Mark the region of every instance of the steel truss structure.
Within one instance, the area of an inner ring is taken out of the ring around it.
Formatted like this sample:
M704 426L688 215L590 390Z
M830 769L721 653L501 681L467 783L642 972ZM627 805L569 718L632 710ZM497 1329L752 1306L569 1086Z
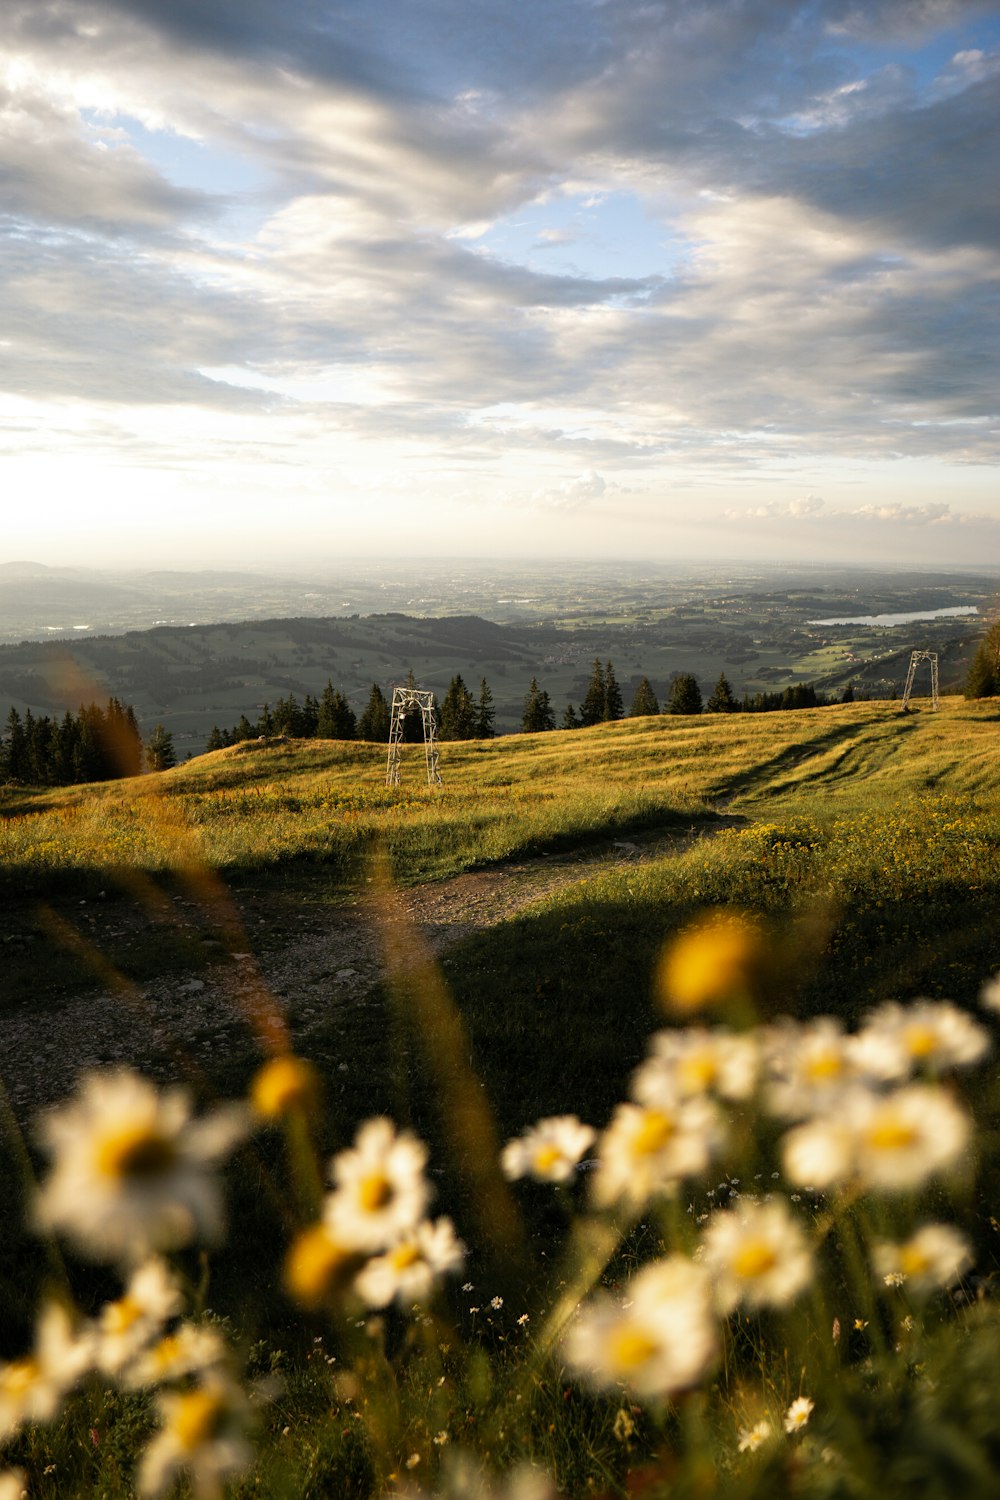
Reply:
M393 691L386 780L386 786L398 786L400 778L401 749L406 715L418 710L422 717L425 757L428 785L442 785L442 780L438 766L438 752L433 697L433 692L407 687L394 686Z
M932 707L936 711L939 706L938 675L938 654L930 651L913 650L911 656L902 702L902 709L906 711L910 699L917 666L921 662L926 661L930 663L931 671L931 685Z

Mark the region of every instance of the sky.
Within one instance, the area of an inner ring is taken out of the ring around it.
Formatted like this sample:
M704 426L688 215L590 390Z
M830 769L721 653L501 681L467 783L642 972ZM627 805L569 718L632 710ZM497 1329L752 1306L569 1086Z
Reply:
M1000 5L957 0L117 0L4 0L0 26L0 557L63 565L329 567L346 556L804 560L902 566L1000 564L1000 193Z

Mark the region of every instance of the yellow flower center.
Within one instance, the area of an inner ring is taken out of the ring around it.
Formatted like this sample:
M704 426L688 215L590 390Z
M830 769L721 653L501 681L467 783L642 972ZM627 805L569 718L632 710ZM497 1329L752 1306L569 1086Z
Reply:
M638 1369L656 1354L658 1346L647 1333L632 1325L625 1325L612 1334L610 1342L610 1352L614 1367L626 1375Z
M182 1395L179 1399L172 1425L180 1447L189 1453L217 1435L225 1410L225 1402L219 1394L204 1390L193 1390Z
M176 1335L168 1335L158 1342L152 1352L155 1365L160 1372L168 1370L181 1351L181 1339Z
M688 1088L693 1091L704 1091L711 1087L718 1077L718 1061L712 1053L706 1051L698 1053L694 1053L685 1058L678 1069L682 1079Z
M900 1268L904 1275L911 1277L924 1275L930 1269L930 1262L926 1254L916 1246L911 1245L902 1247L900 1254Z
M657 1110L647 1110L642 1121L637 1130L633 1140L633 1149L637 1155L653 1155L665 1148L674 1133L675 1129L674 1120L669 1116Z
M390 1255L390 1259L394 1269L398 1271L403 1271L418 1263L423 1258L419 1249L413 1242L400 1245L393 1249Z
M936 1049L937 1039L932 1029L924 1025L914 1024L906 1029L905 1034L906 1043L910 1056L916 1059L930 1057Z
M278 1118L295 1108L306 1108L314 1101L316 1092L316 1076L309 1064L293 1055L271 1059L257 1074L251 1087L251 1101L257 1112L268 1119Z
M387 1207L394 1195L394 1187L390 1179L381 1171L376 1171L360 1181L358 1192L358 1201L361 1208L366 1212L374 1213Z
M133 1297L126 1295L118 1301L107 1305L104 1311L103 1321L107 1332L117 1334L125 1333L141 1318L143 1309Z
M307 1306L318 1304L338 1286L346 1283L363 1262L363 1257L346 1249L331 1237L323 1224L317 1224L300 1233L289 1249L284 1270L285 1285L295 1299Z
M562 1154L554 1145L548 1144L539 1147L534 1153L534 1167L536 1172L543 1174L548 1172L561 1160Z
M732 1262L732 1269L736 1276L745 1280L752 1280L766 1274L775 1267L778 1258L774 1247L765 1240L749 1240L736 1252Z
M840 1053L834 1048L824 1048L811 1055L807 1060L805 1068L806 1076L813 1082L821 1083L838 1076L843 1070L843 1059Z
M37 1362L32 1357L9 1363L0 1376L0 1385L7 1396L16 1398L24 1395L39 1377L41 1372Z
M903 1150L913 1146L918 1138L917 1130L913 1124L892 1115L887 1115L872 1126L868 1133L868 1141L873 1150L889 1152Z
M762 945L760 933L749 920L729 912L713 914L677 936L661 958L656 977L656 987L661 1001L668 1010L689 1013L747 991L761 957Z
M149 1124L127 1126L98 1140L96 1151L96 1164L99 1174L115 1180L125 1179L150 1180L166 1176L174 1167L178 1159L175 1143Z

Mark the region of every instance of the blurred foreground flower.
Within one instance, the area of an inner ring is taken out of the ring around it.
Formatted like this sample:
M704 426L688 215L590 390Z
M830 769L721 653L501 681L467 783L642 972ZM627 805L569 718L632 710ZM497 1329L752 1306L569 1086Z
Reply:
M155 1258L141 1265L133 1274L123 1297L105 1305L98 1320L96 1362L98 1368L108 1374L118 1374L159 1335L168 1320L181 1310L182 1300L179 1285L163 1261Z
M718 1331L712 1308L712 1285L704 1268L680 1254L644 1267L627 1286L628 1306L603 1293L584 1306L566 1335L562 1349L568 1364L591 1385L599 1389L625 1383L640 1396L663 1397L696 1384L714 1361L718 1350Z
M450 1218L441 1218L434 1222L424 1221L385 1252L369 1261L357 1276L355 1286L358 1295L372 1307L382 1307L395 1300L405 1305L427 1301L441 1275L460 1270L464 1263L465 1247L456 1236Z
M656 1197L675 1194L680 1180L703 1174L725 1141L723 1121L715 1102L703 1095L685 1099L663 1100L657 1108L628 1103L619 1105L609 1125L600 1138L597 1169L591 1186L594 1203L603 1209L620 1203L638 1212Z
M782 1145L783 1169L788 1180L798 1185L821 1189L853 1179L865 1187L898 1192L916 1187L960 1162L969 1142L970 1119L948 1093L936 1086L916 1084L885 1095L859 1085L842 1095L835 1108L787 1132Z
M654 1106L665 1098L688 1097L712 1092L727 1100L746 1100L753 1093L758 1072L759 1050L756 1035L695 1027L684 1030L665 1030L655 1033L650 1042L650 1056L634 1073L631 1090L633 1097L641 1103Z
M770 1424L766 1419L762 1419L748 1429L740 1429L738 1441L739 1452L755 1452L767 1442L773 1435L773 1430Z
M284 1286L291 1298L307 1308L318 1307L335 1297L342 1296L350 1287L355 1276L365 1263L364 1253L340 1240L325 1223L317 1223L300 1232L292 1243L286 1256L284 1268Z
M1000 1013L1000 971L989 980L984 983L980 991L979 1000L982 1007L993 1012Z
M888 1284L904 1284L916 1295L926 1295L955 1283L973 1263L970 1248L964 1236L952 1226L933 1222L924 1226L904 1244L880 1243L873 1248L872 1256L876 1273Z
M55 1302L42 1307L39 1315L33 1352L27 1357L0 1366L0 1443L28 1422L47 1422L57 1414L63 1397L92 1365L92 1346L88 1335L77 1336L67 1310Z
M203 1384L183 1393L163 1392L157 1399L163 1425L146 1450L141 1461L138 1484L141 1495L158 1496L181 1474L188 1474L195 1495L202 1500L217 1500L227 1479L248 1467L253 1455L247 1436L249 1408L242 1390L221 1378L211 1377Z
M564 1182L571 1178L579 1162L596 1138L595 1129L581 1122L576 1115L569 1114L541 1119L522 1136L507 1142L501 1154L501 1168L510 1180L529 1175L539 1181Z
M765 956L763 935L758 925L749 918L734 912L718 911L707 915L680 933L661 953L654 979L655 992L662 1006L670 1012L688 1014L731 1000L753 1000Z
M991 1045L988 1033L966 1012L950 1002L919 1000L904 1006L894 1002L884 1004L871 1014L853 1042L854 1059L858 1070L881 1082L900 1082L909 1078L915 1069L928 1068L935 1072L971 1066L982 1060Z
M762 1203L747 1203L739 1209L716 1212L706 1228L702 1243L701 1261L714 1279L716 1304L722 1313L728 1313L741 1305L752 1310L767 1306L783 1307L792 1302L812 1278L812 1255L803 1229L781 1198Z
M219 1332L212 1326L183 1322L175 1330L141 1353L126 1369L123 1376L124 1383L133 1388L158 1385L196 1375L200 1376L224 1366L230 1358L229 1350Z
M41 1123L42 1138L53 1158L53 1173L43 1185L37 1203L37 1218L42 1227L66 1233L82 1250L97 1259L142 1260L153 1251L182 1247L198 1235L217 1241L225 1228L220 1191L213 1169L247 1133L246 1112L237 1105L221 1109L199 1120L192 1120L189 1096L179 1088L161 1093L139 1074L127 1069L85 1077L78 1099L52 1111Z
M250 1085L250 1099L254 1110L263 1118L269 1120L278 1119L296 1109L308 1112L315 1108L319 1097L319 1084L315 1069L302 1059L289 1054L270 1059L258 1072Z

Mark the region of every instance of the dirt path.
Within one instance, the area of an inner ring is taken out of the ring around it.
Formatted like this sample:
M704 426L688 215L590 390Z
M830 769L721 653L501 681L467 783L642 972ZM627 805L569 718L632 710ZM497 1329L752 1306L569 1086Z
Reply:
M362 1004L384 975L382 947L372 908L366 903L330 910L320 922L305 912L284 941L254 953L254 928L268 925L250 898L241 904L248 950L228 953L206 969L159 978L140 986L113 985L47 998L43 1010L21 1007L4 1018L1 1075L16 1115L23 1120L69 1091L82 1069L125 1063L165 1072L163 1057L182 1056L191 1064L208 1063L219 1048L245 1049L253 1040L248 1016L278 1007L293 1042L301 1042L335 1015ZM646 833L627 840L607 840L563 854L536 856L403 891L402 907L436 955L468 936L506 921L544 897L593 876L675 853L741 819L724 817L710 829ZM173 917L179 931L196 927L198 912L179 902ZM88 914L90 940L100 952L101 922Z

